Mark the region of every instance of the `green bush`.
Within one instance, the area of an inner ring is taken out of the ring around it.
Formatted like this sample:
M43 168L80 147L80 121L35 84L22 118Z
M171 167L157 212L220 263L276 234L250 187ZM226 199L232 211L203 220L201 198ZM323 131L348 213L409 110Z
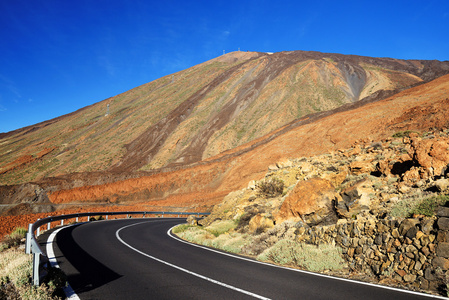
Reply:
M270 179L259 182L256 186L259 196L268 198L272 198L277 196L282 195L284 188L284 183L281 179L274 177L270 178Z
M402 200L397 202L391 209L391 215L394 217L410 217L414 214L429 216L429 217L434 216L437 208L442 205L449 201L449 195L428 196L426 197L420 194L412 197L402 199Z
M394 217L400 217L405 218L409 217L417 204L421 201L422 201L423 197L420 193L411 197L407 197L395 203L394 204L390 212L391 216Z
M408 130L404 131L396 132L395 135L394 133L392 137L396 138L409 137L410 133L414 132L413 131Z
M59 268L51 267L47 270L47 274L44 280L44 283L48 285L51 289L56 291L61 289L65 287L67 284L67 277L63 271Z
M223 234L216 238L209 241L209 246L229 252L234 253L241 253L242 249L246 246L251 243L252 240L250 236L237 233L230 234Z
M440 196L435 196L423 199L422 201L417 204L411 212L412 216L414 214L429 216L429 217L434 216L438 207L445 204L449 201L449 196L447 195L438 195Z

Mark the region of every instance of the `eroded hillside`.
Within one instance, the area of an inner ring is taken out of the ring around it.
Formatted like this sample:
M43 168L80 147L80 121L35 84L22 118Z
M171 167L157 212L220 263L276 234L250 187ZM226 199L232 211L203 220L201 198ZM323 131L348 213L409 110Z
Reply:
M120 206L124 208L128 205L153 206L173 206L190 210L199 209L207 209L220 202L228 193L245 187L249 181L263 178L268 166L287 158L316 155L347 148L357 141L362 140L366 142L387 138L400 131L411 130L422 132L432 128L449 128L449 108L447 95L449 94L449 74L431 82L402 92L393 97L371 103L356 103L340 108L335 112L320 113L300 119L263 137L188 168L180 168L169 171L150 174L139 173L140 177L116 180L118 175L92 172L86 180L86 174L73 174L69 176L49 179L33 184L20 185L0 188L1 198L13 203L28 202L29 207L19 212L38 212L37 208L48 209L58 209L72 207L92 209L93 205L102 206ZM95 183L89 185L83 184L88 180Z
M62 117L1 135L0 148L0 202L3 215L44 212L63 209L91 209L95 206L119 206L137 205L141 207L168 206L185 209L208 209L222 200L225 195L246 185L248 181L261 178L269 165L285 158L315 155L347 147L359 139L380 140L402 130L426 131L430 128L448 128L448 115L449 75L433 79L449 71L449 63L433 61L408 61L295 51L271 54L244 52L232 53L155 81ZM109 114L105 115L109 103Z
M392 91L430 80L449 71L449 63L432 61L409 61L328 54L313 52L294 51L271 54L251 52L234 52L174 74L162 78L62 117L8 133L0 135L0 184L16 184L79 172L110 172L123 174L140 170L151 171L166 167L184 166L207 159L261 137L295 120L311 113L327 111L369 96L375 98L387 91Z

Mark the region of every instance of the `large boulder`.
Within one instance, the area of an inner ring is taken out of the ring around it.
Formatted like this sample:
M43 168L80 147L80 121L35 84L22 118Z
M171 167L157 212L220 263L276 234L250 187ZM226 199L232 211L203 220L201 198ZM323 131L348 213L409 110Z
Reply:
M319 178L313 178L305 181L300 181L290 193L283 203L279 211L275 216L275 221L278 224L287 219L301 219L310 226L321 224L336 223L337 217L333 209L333 202L337 196L334 186L327 180Z
M411 150L411 155L416 163L423 168L431 177L436 176L444 175L445 172L449 163L449 139L428 139L422 140L418 138L414 138L412 141Z
M370 180L365 179L365 180L360 181L349 187L345 189L340 193L339 197L336 197L335 205L335 209L337 213L340 217L348 218L352 218L360 213L364 211L370 210L372 205L372 195L374 195L374 191L372 188L372 184Z

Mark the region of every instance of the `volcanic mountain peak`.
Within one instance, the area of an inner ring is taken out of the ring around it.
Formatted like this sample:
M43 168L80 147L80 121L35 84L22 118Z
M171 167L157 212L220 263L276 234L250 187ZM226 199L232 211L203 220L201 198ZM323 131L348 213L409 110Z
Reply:
M270 54L257 52L232 52L193 67L159 79L64 116L38 124L0 135L0 184L17 184L35 181L53 191L89 185L98 185L126 179L202 165L250 150L291 129L329 115L334 111L350 109L433 79L449 72L449 62L427 61L410 61L385 58L375 58L301 51L291 51ZM232 174L219 167L222 173ZM105 114L109 104L109 114ZM216 186L219 180L211 185Z

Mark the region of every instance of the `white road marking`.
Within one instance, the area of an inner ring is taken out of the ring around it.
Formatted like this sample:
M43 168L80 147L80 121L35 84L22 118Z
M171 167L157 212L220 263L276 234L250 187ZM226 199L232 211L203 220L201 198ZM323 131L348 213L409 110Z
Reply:
M58 229L53 232L52 232L47 241L46 248L47 257L48 257L51 267L60 268L56 258L55 255L53 247L53 243L56 236L59 231L65 228L67 228L67 226ZM75 293L73 289L67 281L67 286L63 288L63 290L68 300L80 300L79 296Z
M119 241L123 244L136 252L154 260L184 272L197 277L213 283L222 286L236 291L259 299L270 299L260 295L241 289L224 283L205 276L199 274L170 263L155 257L141 251L135 248L128 244L120 238L119 233L121 230L132 226L139 225L147 222L141 222L125 226L121 228L116 231L116 236Z
M380 285L359 281L343 278L330 276L325 274L315 273L308 271L286 267L268 263L255 260L243 257L220 251L204 246L192 243L181 239L171 234L172 229L179 225L175 225L167 231L167 234L174 239L189 245L204 249L210 251L242 260L269 266L272 267L280 268L292 271L304 273L316 276L354 283L364 285L380 288L411 294L437 299L447 300L449 298L440 296L411 291L397 288Z

